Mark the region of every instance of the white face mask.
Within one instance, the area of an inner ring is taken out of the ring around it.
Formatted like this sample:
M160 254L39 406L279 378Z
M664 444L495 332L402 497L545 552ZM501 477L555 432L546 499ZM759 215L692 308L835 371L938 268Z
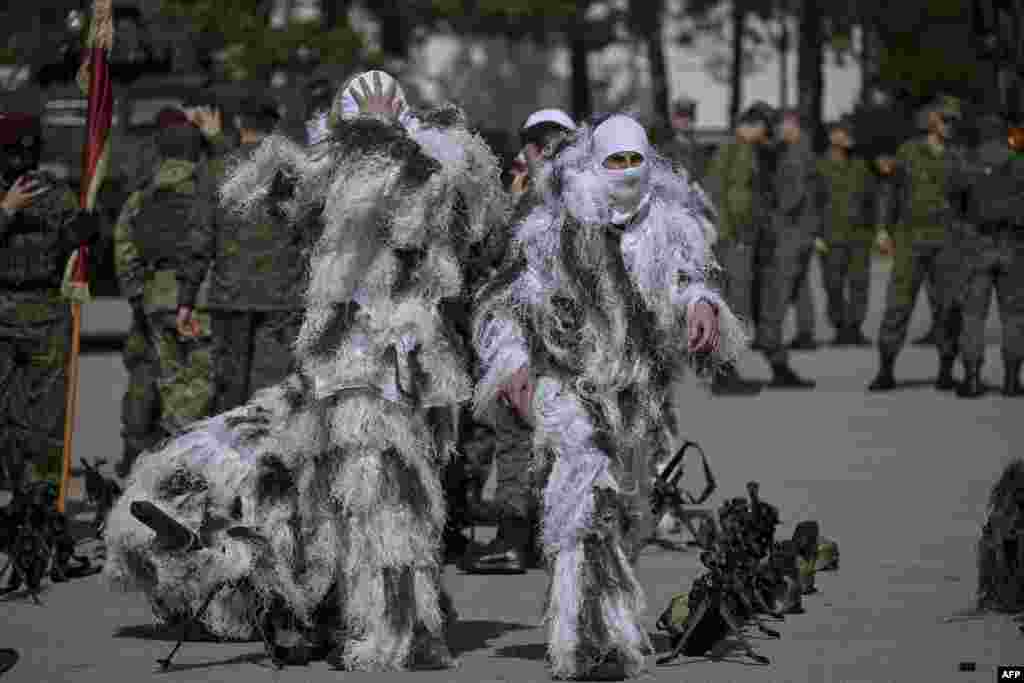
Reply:
M651 171L649 142L645 129L633 119L623 115L615 115L598 126L593 134L596 171L603 184L613 216L612 221L618 224L629 220L642 208L648 197ZM639 166L618 170L609 169L604 166L604 161L613 154L631 152L643 155L643 161Z

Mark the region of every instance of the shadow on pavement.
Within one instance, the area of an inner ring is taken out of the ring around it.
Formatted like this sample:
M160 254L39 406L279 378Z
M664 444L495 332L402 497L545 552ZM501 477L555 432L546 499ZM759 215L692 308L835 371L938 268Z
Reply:
M529 660L530 661L542 661L546 658L547 648L546 643L530 643L532 644L512 645L495 649L496 656L504 658Z
M453 654L457 656L464 653L488 648L491 641L513 631L528 630L535 628L535 626L525 624L486 620L459 620L450 627L448 641Z
M82 336L80 342L80 353L84 355L118 353L123 350L125 334L93 334L95 335Z
M170 673L229 666L237 664L263 664L265 668L276 670L274 666L266 660L268 660L267 656L262 650L259 652L240 655L221 660L181 664L174 663L164 672L170 674Z
M181 625L173 625L148 623L136 625L119 627L114 633L114 638L122 638L159 641L174 643L181 637ZM208 633L200 626L193 626L184 642L223 642L230 643L261 642L258 638L243 640L228 640L214 636Z

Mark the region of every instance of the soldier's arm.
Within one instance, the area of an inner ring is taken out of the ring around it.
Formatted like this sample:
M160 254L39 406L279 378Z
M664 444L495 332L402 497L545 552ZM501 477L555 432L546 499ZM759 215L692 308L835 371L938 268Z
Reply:
M753 221L754 193L754 186L752 149L741 149L741 158L737 160L735 156L725 170L724 181L725 203L727 207L728 219L738 233L747 226L751 225ZM737 237L743 236L737 233Z
M186 258L182 259L176 274L178 285L178 307L194 308L198 293L213 259L217 245L218 215L218 197L216 191L216 185L220 175L214 168L207 168L208 173L202 179L200 191L196 193L187 229L189 233Z
M139 253L134 237L134 218L138 211L140 200L140 193L136 192L131 195L124 205L114 229L114 265L121 293L131 301L140 299L143 295L145 275L145 264Z

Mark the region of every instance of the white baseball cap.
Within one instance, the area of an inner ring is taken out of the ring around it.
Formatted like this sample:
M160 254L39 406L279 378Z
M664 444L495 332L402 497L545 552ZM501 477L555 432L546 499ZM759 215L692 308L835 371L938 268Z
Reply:
M526 120L521 129L525 130L541 123L553 123L569 130L576 130L577 126L568 114L559 109L542 109L531 114Z

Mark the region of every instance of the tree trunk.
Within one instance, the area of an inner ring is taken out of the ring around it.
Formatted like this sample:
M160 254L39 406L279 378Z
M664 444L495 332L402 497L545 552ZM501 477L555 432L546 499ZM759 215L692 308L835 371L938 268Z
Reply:
M730 77L731 96L729 110L730 127L735 127L742 105L744 96L743 89L743 51L746 28L747 11L744 0L733 0L731 21L732 25L732 42L731 49L732 55Z
M321 0L321 21L324 31L328 32L338 27L341 22L342 18L347 17L351 4L351 0Z
M375 0L375 5L380 8L376 11L380 26L380 38L381 50L386 56L402 59L407 59L409 55L413 33L413 25L401 8L402 3L395 0Z
M589 74L589 48L585 16L588 2L583 2L578 10L569 37L569 42L571 65L571 93L573 113L576 120L582 120L591 116L593 108Z
M881 50L881 39L873 17L862 17L860 21L861 41L861 49L859 57L859 64L861 71L861 87L859 98L861 106L868 107L872 105L871 98L874 90L880 82Z
M779 107L784 109L789 107L789 63L790 35L788 23L788 15L782 15L779 20L779 32L777 44L777 51L779 63Z
M821 139L823 106L823 17L818 0L801 0L800 5L798 69L798 107L805 129L816 142Z
M659 121L668 124L671 116L667 67L661 29L661 20L662 12L658 11L656 15L658 19L649 29L647 36L647 47L653 100L654 112Z

